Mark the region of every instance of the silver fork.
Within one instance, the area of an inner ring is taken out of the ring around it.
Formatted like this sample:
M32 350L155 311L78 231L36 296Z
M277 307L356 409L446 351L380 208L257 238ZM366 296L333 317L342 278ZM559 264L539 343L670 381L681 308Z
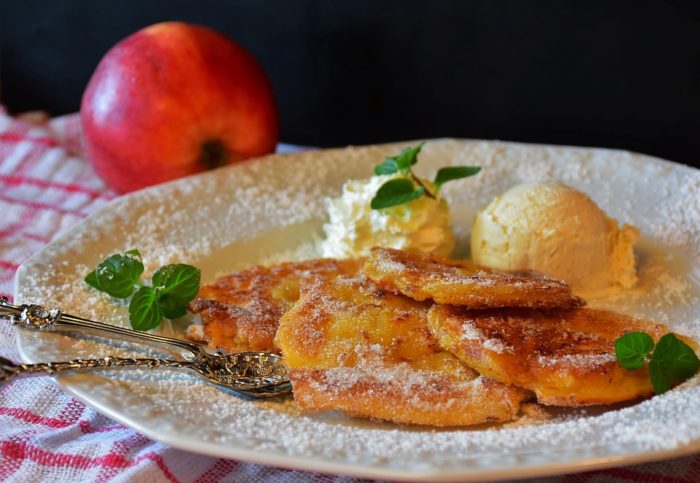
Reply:
M8 376L28 372L38 372L42 370L63 371L102 367L119 367L132 366L158 368L163 367L182 367L194 370L214 384L254 397L271 397L291 392L291 384L281 357L277 354L264 352L246 352L228 355L206 352L200 345L181 340L148 333L139 332L68 314L64 314L57 310L48 310L39 305L14 305L9 303L6 298L0 298L0 315L9 316L11 323L28 329L50 331L88 332L94 335L131 339L151 346L155 344L178 349L181 355L183 350L187 353L186 360L154 359L104 358L32 365L20 365L6 364Z
M279 396L289 391L289 386L281 387L275 375L259 373L252 374L250 356L257 353L241 353L225 357L230 358L231 364L226 370L213 370L204 364L200 364L195 361L185 361L169 359L147 358L126 358L109 356L95 359L77 359L68 361L31 364L16 364L5 358L0 357L0 384L16 377L24 375L38 375L42 374L53 375L58 373L111 368L124 368L128 367L153 369L172 368L184 368L193 370L209 382L223 388L232 390L254 398L266 398Z

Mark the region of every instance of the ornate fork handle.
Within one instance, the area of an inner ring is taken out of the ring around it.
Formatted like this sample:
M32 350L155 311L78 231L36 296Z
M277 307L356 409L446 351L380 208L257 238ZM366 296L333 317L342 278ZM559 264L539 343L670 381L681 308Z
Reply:
M62 313L58 310L48 310L41 306L32 304L16 305L10 304L6 298L0 297L0 314L9 316L12 324L30 329L47 330L66 329L70 330L87 331L113 335L138 341L151 345L155 344L166 345L189 351L195 357L205 352L199 345L181 340L132 330L84 318Z
M78 359L62 362L55 362L31 364L15 364L5 358L0 358L0 383L5 381L13 377L23 374L46 374L50 375L61 372L68 372L85 369L117 367L138 367L159 368L174 367L178 368L183 367L191 367L192 363L188 361L182 361L166 359L140 358L126 358L107 356L106 357L95 359Z
M38 305L12 305L5 299L0 299L0 316L4 315L9 316L12 323L29 329L52 330L62 327L80 332L95 332L115 338L127 338L150 344L159 343L186 350L190 353L186 360L110 358L90 360L76 360L67 362L30 365L16 365L0 358L0 382L19 372L46 372L53 373L62 370L73 370L85 368L128 366L169 367L186 367L195 371L212 383L255 398L273 397L291 392L291 384L281 357L277 354L265 352L243 352L229 355L208 353L201 346L185 341L131 330L62 313L57 310L47 310Z

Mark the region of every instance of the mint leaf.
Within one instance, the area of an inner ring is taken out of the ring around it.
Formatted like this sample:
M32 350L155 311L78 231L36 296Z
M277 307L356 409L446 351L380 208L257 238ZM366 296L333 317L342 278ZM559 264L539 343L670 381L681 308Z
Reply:
M186 312L186 304L196 296L199 290L201 274L200 270L195 267L184 264L173 264L164 266L155 272L152 279L153 283L153 287L158 295L158 303L164 316L171 319L183 316Z
M700 368L700 361L692 348L687 345L673 334L669 333L660 338L657 344L651 359L649 368L650 376L655 392L659 394L664 392L671 388L673 383L685 381L694 375Z
M166 294L186 304L196 296L199 290L201 274L199 269L190 265L182 264L173 264L163 266L155 272L152 278L152 284L154 289L162 294Z
M649 374L652 385L656 394L662 394L672 387L673 380L669 372L667 363L662 360L651 360L649 366Z
M399 172L399 169L395 158L387 158L385 161L375 167L375 175L384 175L393 174Z
M139 283L140 277L144 270L144 266L141 260L141 256L137 250L130 250L122 254L116 254L112 255L100 263L94 272L94 279L89 273L85 280L92 286L101 290L116 298L125 298L133 294L136 285Z
M162 322L162 313L158 304L156 292L153 288L146 286L142 286L136 291L131 300L129 306L129 314L131 326L136 330L145 331L156 328Z
M481 169L480 167L472 166L457 166L453 167L445 167L438 170L435 178L434 183L438 189L446 182L472 176L478 173Z
M379 189L374 197L371 201L371 209L381 209L403 204L418 198L424 194L425 190L423 187L416 188L411 180L404 178L400 178L390 180L383 184Z
M394 158L396 162L397 167L401 170L405 170L409 168L417 163L417 157L425 143L421 143L416 146L403 149L399 155Z
M184 303L180 300L168 294L163 294L158 300L158 304L164 317L171 319L175 319L183 316L187 313L186 312L187 303Z
M615 342L615 351L617 360L623 368L630 370L635 370L641 368L644 364L647 355L654 347L654 343L651 336L642 332L632 332L619 337Z
M94 270L88 274L84 279L85 282L94 288L98 290L101 290L97 281L95 270Z
M675 358L674 374L678 380L684 381L690 378L696 374L700 368L700 361L693 349L681 340L677 338L679 345Z
M382 175L393 174L399 172L407 172L411 167L417 163L417 157L422 148L424 143L422 143L414 147L405 148L399 155L386 158L385 161L375 167L375 175Z

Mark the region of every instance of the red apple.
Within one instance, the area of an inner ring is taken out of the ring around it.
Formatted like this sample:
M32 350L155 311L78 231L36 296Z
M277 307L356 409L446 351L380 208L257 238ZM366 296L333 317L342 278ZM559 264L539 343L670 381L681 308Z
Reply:
M125 192L272 152L278 141L278 121L272 92L268 79L255 59L239 45L211 29L179 22L167 22L153 25L137 32L117 44L104 56L90 80L82 99L81 117L87 154L95 169L108 185L119 192Z

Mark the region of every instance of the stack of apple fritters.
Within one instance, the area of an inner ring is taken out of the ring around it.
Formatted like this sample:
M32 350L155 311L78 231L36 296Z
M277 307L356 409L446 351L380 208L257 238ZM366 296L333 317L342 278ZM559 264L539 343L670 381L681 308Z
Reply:
M281 351L288 367L296 401L304 411L341 410L349 415L431 426L459 426L511 420L519 415L520 403L535 396L541 404L568 406L613 403L653 394L646 367L629 372L616 363L614 341L628 331L645 331L657 339L669 330L663 325L634 319L610 312L582 308L584 302L572 294L568 284L533 273L512 274L481 268L466 262L384 248L374 248L367 260L316 260L250 269L218 280L215 284L203 287L190 308L202 315L202 326L192 326L189 336L231 352L249 350Z

